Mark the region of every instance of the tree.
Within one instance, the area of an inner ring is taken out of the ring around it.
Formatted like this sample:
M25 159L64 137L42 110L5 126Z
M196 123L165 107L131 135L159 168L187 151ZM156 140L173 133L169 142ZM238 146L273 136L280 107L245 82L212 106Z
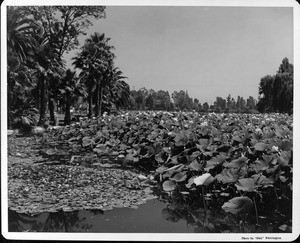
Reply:
M150 89L149 92L148 96L146 98L145 102L145 106L150 110L154 110L155 106L154 108L154 101L156 96L156 92L154 90Z
M203 102L203 108L206 113L209 109L209 105L206 101L204 104Z
M168 91L158 90L155 96L154 103L155 104L154 106L156 110L170 110L171 108L171 103L170 96Z
M57 54L57 50L51 47L49 39L45 38L44 33L42 28L41 28L34 32L33 37L36 42L35 50L32 59L27 62L28 66L33 69L38 81L37 86L38 90L37 91L39 99L40 111L40 115L39 124L41 125L45 124L46 119L45 117L47 106L47 102L50 101L49 104L50 116L52 124L55 125L54 106L55 108L54 100L55 96L58 92L58 83L63 75L65 70L63 61Z
M62 57L64 53L73 49L79 45L78 38L79 35L84 34L87 28L92 25L92 19L99 19L105 17L105 7L101 6L28 6L24 7L20 7L21 11L25 13L36 23L40 25L43 29L43 39L47 44L47 49L53 55L48 55L47 57L51 63L58 62L63 66ZM54 111L55 103L55 97L49 97L50 118L53 124L55 123ZM44 108L48 98L41 94L41 112L40 123L43 123L45 119L44 116L45 110ZM44 81L41 81L40 88L43 89L52 88L44 84ZM51 92L41 90L41 93L51 95ZM41 65L46 73L50 71Z
M16 96L23 97L24 93L27 89L28 92L27 87L32 88L32 81L30 71L25 64L27 59L31 56L35 46L35 41L32 37L32 32L38 27L31 19L27 18L24 13L20 8L16 7L9 6L7 9L7 77L7 90L8 98L7 102L8 106L8 127L11 128L12 124L12 115L14 104L12 104L16 102ZM17 88L23 86L23 91ZM16 92L16 91L18 91L18 96Z
M272 76L268 75L263 77L260 82L259 87L259 96L260 94L259 100L257 104L257 109L261 112L268 111L287 112L291 113L293 109L293 65L289 63L289 60L285 57L282 61L276 74Z
M122 108L128 107L130 103L130 88L128 84L123 80L128 78L124 76L123 77L123 72L117 67L115 67L111 69L110 78L111 79L106 87L105 92L106 95L110 97L107 98L108 104L110 107L114 105L117 109Z
M255 99L251 96L250 95L246 102L246 107L247 105L248 109L253 110L255 108L256 104L256 103Z
M109 74L115 55L111 52L114 47L108 44L110 38L106 38L104 34L94 33L90 38L86 39L84 46L81 48L81 52L77 54L77 56L73 58L75 67L81 69L80 76L85 79L88 92L89 113L88 116L91 117L93 113L92 111L93 99L93 93L95 96L95 117L101 115L101 104L103 97L103 90L106 85L108 85L109 79Z
M215 108L217 108L221 110L225 110L226 106L226 100L220 97L216 97Z
M175 91L172 93L172 97L174 101L175 107L179 109L180 110L185 110L183 109L189 110L193 109L193 99L189 97L188 92L186 91L180 90L179 92Z
M76 99L81 96L84 97L87 95L84 88L83 84L81 83L79 78L76 76L76 72L69 69L67 69L65 75L62 80L60 91L60 93L63 99L65 106L65 112L64 125L69 125L71 121L71 115L70 110L72 103L74 103Z
M88 28L93 24L92 20L97 20L105 17L105 6L27 6L25 7L20 7L28 16L32 16L33 20L41 25L44 29L45 37L49 39L50 46L55 48L58 52L58 56L61 57L67 51L73 50L79 45L78 38L81 35L85 35Z
M136 104L136 108L139 110L144 110L145 108L146 99L148 96L149 92L145 87L143 88L142 88L136 91L134 89L131 93L132 97L133 96L135 104Z

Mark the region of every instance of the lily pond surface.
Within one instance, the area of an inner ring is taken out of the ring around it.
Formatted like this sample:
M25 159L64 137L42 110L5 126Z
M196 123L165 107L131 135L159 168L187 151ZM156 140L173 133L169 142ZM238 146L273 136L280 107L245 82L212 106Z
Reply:
M267 210L259 216L259 222L256 221L255 215L247 214L242 217L238 217L212 208L199 208L197 203L192 204L183 202L181 197L174 198L176 195L161 195L158 198L149 200L137 208L116 208L107 211L99 210L77 210L69 212L62 211L42 213L34 215L24 214L9 210L8 213L8 228L10 232L81 232L120 233L267 233L287 233L291 232L291 222L288 217L284 217L279 211Z
M10 232L76 232L133 233L292 233L293 155L293 128L292 117L275 114L271 115L213 114L202 115L191 113L151 113L130 113L123 115L106 117L101 120L84 120L71 126L51 129L40 137L27 137L10 136L8 143L8 205L9 209L8 226Z

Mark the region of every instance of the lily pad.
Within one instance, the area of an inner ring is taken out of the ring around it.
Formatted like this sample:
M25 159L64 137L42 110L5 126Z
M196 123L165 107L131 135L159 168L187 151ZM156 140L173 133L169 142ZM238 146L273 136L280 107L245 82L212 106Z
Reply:
M268 144L261 142L257 142L259 143L256 143L254 147L256 149L254 150L260 151L264 151L268 149L269 149L270 146Z
M180 182L185 181L187 177L186 172L179 172L177 173L169 179L175 181L177 182Z
M206 173L202 175L195 178L194 179L194 184L196 184L196 186L203 185L203 186L207 186L209 185L214 181L214 177L211 177L213 176L209 173Z
M253 205L253 204L252 200L248 197L234 197L227 202L223 204L222 208L225 212L229 212L233 214L238 214L244 212L248 212L252 209Z
M238 191L239 190L251 192L256 190L258 186L253 178L241 178L243 179L239 179L235 184L235 185Z
M164 182L162 186L163 186L163 190L168 192L172 191L176 189L176 184L175 182L171 180L168 180Z

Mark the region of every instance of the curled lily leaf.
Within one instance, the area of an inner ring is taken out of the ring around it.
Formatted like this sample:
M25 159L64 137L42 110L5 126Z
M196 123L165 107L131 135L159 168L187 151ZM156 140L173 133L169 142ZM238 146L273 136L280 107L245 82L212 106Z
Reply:
M235 197L223 204L222 208L225 212L229 212L233 214L238 214L242 212L249 212L251 209L253 205L253 203L251 199L247 197Z
M206 173L202 175L195 178L194 177L194 182L197 186L202 185L207 186L211 184L214 180L214 176L213 178L212 175L210 173Z

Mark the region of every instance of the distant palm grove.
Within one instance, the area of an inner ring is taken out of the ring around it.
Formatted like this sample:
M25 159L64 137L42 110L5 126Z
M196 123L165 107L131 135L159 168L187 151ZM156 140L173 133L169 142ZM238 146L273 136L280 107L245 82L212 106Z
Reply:
M114 46L110 45L110 38L103 33L95 33L87 37L83 45L79 47L78 36L85 35L93 20L105 18L105 6L100 6L9 6L7 10L7 83L8 127L43 125L47 124L56 125L57 121L56 114L63 114L65 126L70 124L74 111L89 117L100 117L104 112L115 113L121 110L156 110L179 111L214 112L241 112L245 113L266 112L278 112L291 114L293 110L293 66L287 58L283 59L276 74L261 78L258 89L258 101L251 96L245 99L239 96L235 98L229 94L226 98L218 97L212 105L205 102L201 104L197 98L191 98L186 90L175 91L171 94L167 91L142 88L138 90L130 90L126 75L115 64ZM78 52L72 59L75 70L68 69L63 57L64 53L79 48Z

